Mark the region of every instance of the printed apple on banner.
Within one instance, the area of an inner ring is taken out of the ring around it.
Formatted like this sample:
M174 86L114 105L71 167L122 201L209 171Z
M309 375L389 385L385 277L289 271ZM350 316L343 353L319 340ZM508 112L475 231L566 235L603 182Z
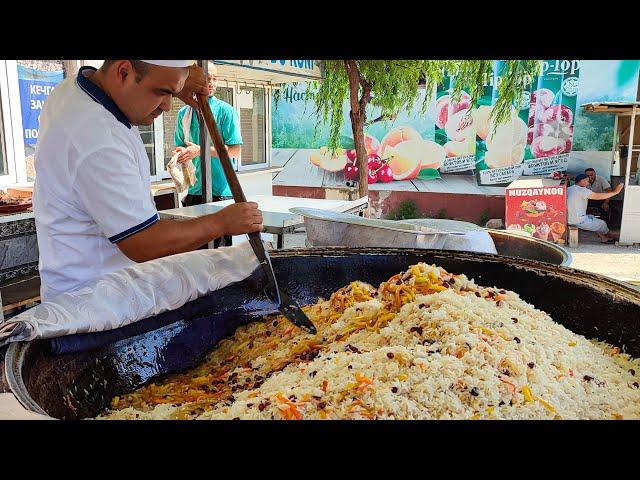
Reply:
M367 176L369 184L397 181L410 180L418 177L426 179L439 178L438 170L443 163L446 156L445 148L430 140L424 140L419 132L410 126L405 125L392 128L386 133L381 141L371 134L365 134L365 147L367 155ZM339 149L332 153L326 146L311 152L308 160L314 165L329 172L343 172L347 186L354 186L359 177L359 168L357 164L355 148Z

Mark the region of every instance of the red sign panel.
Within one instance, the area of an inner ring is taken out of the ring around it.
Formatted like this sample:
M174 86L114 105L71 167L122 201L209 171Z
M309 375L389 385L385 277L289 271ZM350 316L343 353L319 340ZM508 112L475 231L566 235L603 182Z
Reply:
M506 209L505 222L508 230L514 230L525 231L537 238L556 243L564 244L566 240L567 221L566 214L566 187L562 185L547 186L543 185L537 186L526 186L520 181L515 181L505 191Z

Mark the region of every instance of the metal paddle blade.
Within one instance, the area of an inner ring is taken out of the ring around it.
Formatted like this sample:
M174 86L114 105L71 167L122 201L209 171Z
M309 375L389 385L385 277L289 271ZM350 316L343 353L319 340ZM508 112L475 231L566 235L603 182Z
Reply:
M317 333L317 329L301 308L298 305L286 292L280 290L279 292L281 300L281 304L279 305L279 309L282 314L295 325L314 335Z
M295 325L313 334L317 332L316 328L306 315L293 299L285 292L279 288L270 259L258 234L249 234L250 242L267 278L267 284L265 288L265 292L269 299L275 303L282 314L284 316Z

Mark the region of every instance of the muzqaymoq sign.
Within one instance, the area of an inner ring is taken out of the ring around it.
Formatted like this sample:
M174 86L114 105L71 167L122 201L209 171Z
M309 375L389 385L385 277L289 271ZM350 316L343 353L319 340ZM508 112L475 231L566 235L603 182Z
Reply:
M559 180L545 179L520 179L510 184L506 189L506 205L505 219L507 230L514 230L547 241L564 244L566 240L566 187L559 184Z

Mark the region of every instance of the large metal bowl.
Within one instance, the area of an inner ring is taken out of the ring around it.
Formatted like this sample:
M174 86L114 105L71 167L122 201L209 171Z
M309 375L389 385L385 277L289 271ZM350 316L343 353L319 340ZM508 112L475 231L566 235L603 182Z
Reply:
M354 248L367 247L443 249L448 234L430 228L407 222L365 218L356 215L326 210L307 208L291 208L290 212L303 216L308 243L315 247L341 246Z
M302 250L282 250L272 252L272 262L281 287L302 304L312 303L354 280L363 280L376 285L410 265L422 261L439 265L454 273L464 273L481 285L505 288L518 292L524 300L547 312L558 322L578 334L609 342L635 357L640 356L640 292L626 285L604 277L572 269L529 260L504 258L496 255L413 249L366 249L329 248ZM213 346L211 330L221 322L237 325L251 321L253 315L274 308L260 291L258 282L251 278L193 301L192 315L158 329L116 342L87 352L54 356L48 355L45 340L10 345L6 358L6 374L10 387L21 403L31 410L64 419L93 417L105 409L113 396L130 392L163 374L196 366Z
M475 237L470 241L456 235L448 235L443 232L455 232L463 234L474 232L486 232L491 237L498 255L546 262L556 265L570 266L572 259L570 253L559 245L512 231L485 229L469 222L444 219L412 219L396 221L363 218L355 215L308 208L295 208L290 211L304 217L308 247L326 247L330 246L351 247L402 248L416 248L490 252L494 249L474 248L479 241L481 245L491 241L485 236ZM458 245L465 245L472 248L462 249Z

